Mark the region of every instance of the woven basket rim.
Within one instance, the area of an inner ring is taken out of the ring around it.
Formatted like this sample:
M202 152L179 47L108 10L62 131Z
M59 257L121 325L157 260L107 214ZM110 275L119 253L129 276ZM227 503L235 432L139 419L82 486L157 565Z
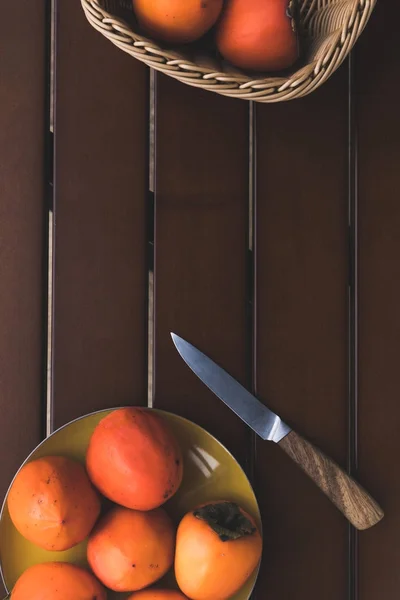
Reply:
M220 69L205 58L197 61L186 58L181 51L164 47L159 43L134 31L127 20L110 13L100 5L100 0L80 0L88 21L94 28L120 49L153 68L185 83L227 96L260 102L277 102L301 97L309 94L323 84L338 68L348 55L364 29L378 0L324 0L306 0L302 9L302 27L312 27L314 15L313 10L323 4L326 14L323 18L333 20L335 25L328 38L315 38L322 46L313 60L301 65L286 76L266 76L247 73L228 65L226 72ZM339 20L342 13L346 16L336 25L334 19Z

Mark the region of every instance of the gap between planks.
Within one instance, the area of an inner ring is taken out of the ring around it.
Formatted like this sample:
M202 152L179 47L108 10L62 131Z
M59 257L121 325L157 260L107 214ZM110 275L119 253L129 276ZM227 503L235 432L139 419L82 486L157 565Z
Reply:
M347 66L348 70L348 215L349 261L348 304L348 443L348 452L347 469L352 476L356 477L358 466L358 165L357 150L358 146L357 129L357 111L355 91L356 87L354 52L352 52L349 57ZM358 600L359 596L358 585L358 531L349 524L348 533L348 600Z

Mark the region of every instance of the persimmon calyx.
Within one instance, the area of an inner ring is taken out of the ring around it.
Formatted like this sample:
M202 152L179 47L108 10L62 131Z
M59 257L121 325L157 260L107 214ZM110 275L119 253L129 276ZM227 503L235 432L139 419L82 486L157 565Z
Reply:
M244 515L237 504L233 502L218 502L203 506L193 511L195 517L204 521L208 524L219 537L222 542L231 541L236 540L245 536L254 534L256 529L249 519Z

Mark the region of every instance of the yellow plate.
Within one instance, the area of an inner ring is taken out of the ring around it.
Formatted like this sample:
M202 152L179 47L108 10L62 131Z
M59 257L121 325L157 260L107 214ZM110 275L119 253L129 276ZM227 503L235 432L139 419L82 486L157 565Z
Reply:
M261 522L259 510L253 490L243 471L235 459L220 442L199 426L179 416L166 412L148 408L166 419L180 443L184 458L184 476L180 489L164 506L172 517L177 520L196 505L213 500L227 500L235 501L253 516L261 529ZM37 547L20 535L13 525L8 513L6 496L0 516L0 562L1 572L6 589L11 590L19 576L31 565L54 560L70 562L87 567L86 556L86 542L82 543L69 550L61 552L50 552ZM24 463L48 455L64 455L84 462L87 448L91 434L100 420L115 409L111 409L89 414L74 421L57 430L37 447L29 456ZM257 575L256 571L240 591L234 596L234 600L246 600L250 597ZM109 600L123 599L126 595L109 593ZM170 572L165 584L175 585Z

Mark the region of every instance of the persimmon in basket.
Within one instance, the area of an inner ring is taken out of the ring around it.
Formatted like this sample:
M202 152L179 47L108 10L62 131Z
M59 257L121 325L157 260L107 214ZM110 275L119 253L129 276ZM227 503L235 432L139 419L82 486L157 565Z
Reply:
M216 22L220 14L223 4L223 0L132 0L135 13L140 25L145 32L156 39L177 44L192 42L203 36Z
M261 558L262 540L254 519L234 502L216 502L201 506L185 515L178 526L175 556L175 576L180 589L191 600L225 600L236 594L255 570Z
M86 570L74 565L64 562L49 562L34 565L25 570L16 583L12 592L10 600L71 600L71 598L82 600L107 600L106 591L93 575Z
M276 71L288 68L297 60L299 53L298 39L294 11L295 0L226 0L223 12L217 26L216 39L218 49L224 58L239 68L256 71Z
M14 479L7 500L10 517L17 530L27 539L41 548L52 551L61 551L69 549L84 540L92 529L100 513L100 500L89 479L83 465L76 461L62 456L47 456L32 461L23 466Z

